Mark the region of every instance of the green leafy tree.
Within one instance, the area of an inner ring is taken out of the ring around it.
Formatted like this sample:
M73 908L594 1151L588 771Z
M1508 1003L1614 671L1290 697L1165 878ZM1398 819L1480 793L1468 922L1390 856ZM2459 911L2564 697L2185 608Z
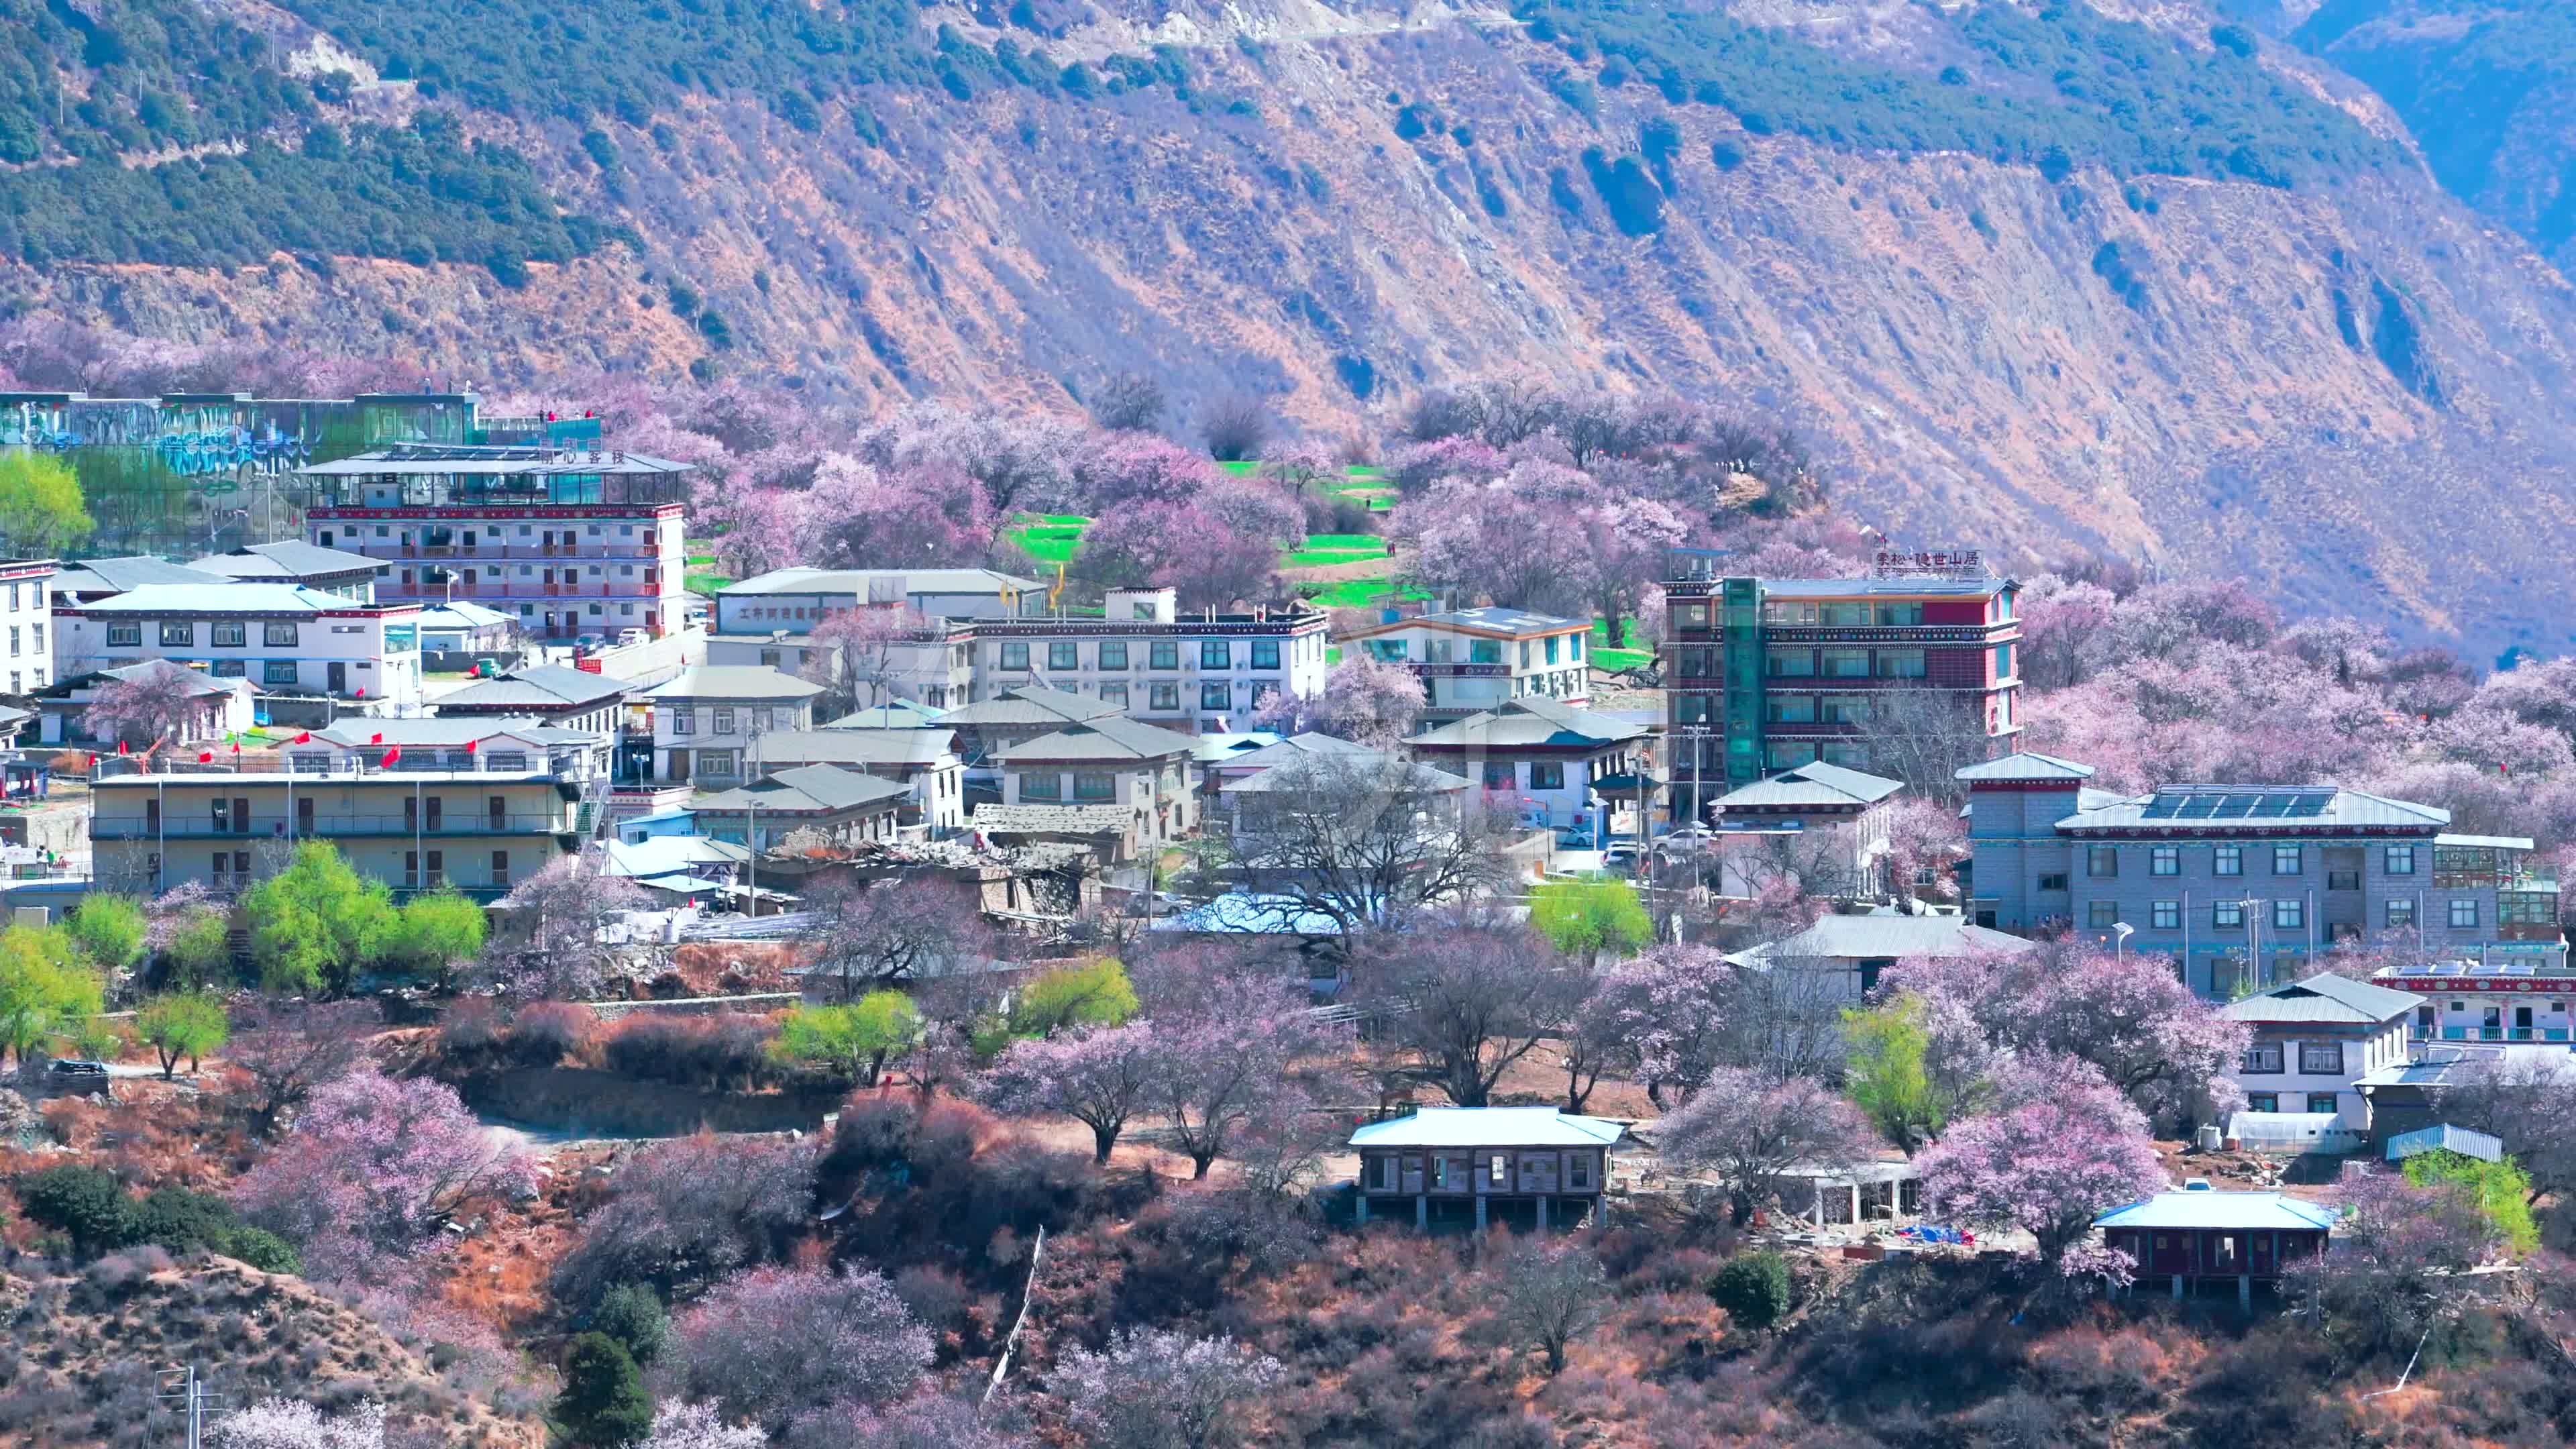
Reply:
M557 1435L565 1444L603 1449L640 1442L650 1431L654 1408L635 1361L624 1346L602 1332L583 1332L573 1339L563 1367L563 1388L551 1407L550 1419Z
M1633 887L1627 882L1601 877L1545 883L1531 897L1531 925L1563 955L1581 958L1587 970L1594 968L1604 953L1627 956L1653 940L1653 923Z
M231 955L228 917L224 911L214 906L202 906L189 909L171 930L162 949L165 978L171 986L184 990L200 989L210 985L229 970Z
M1791 1276L1786 1258L1774 1251L1762 1250L1739 1254L1724 1264L1710 1282L1710 1297L1740 1326L1753 1331L1766 1330L1787 1314L1792 1302Z
M152 1046L158 1055L165 1079L173 1076L176 1062L184 1056L195 1073L201 1057L220 1048L229 1036L229 1018L222 1001L209 992L191 992L158 996L144 1003L137 1013L136 1026L140 1039Z
M877 1084L887 1058L909 1047L921 1031L921 1017L906 993L883 989L871 992L852 1004L799 1008L783 1021L775 1049L784 1059L831 1067L871 1087Z
M1086 965L1063 968L1040 975L1020 990L1010 1008L1010 1029L1019 1036L1049 1036L1075 1026L1119 1026L1137 1013L1138 1002L1123 964L1105 956Z
M385 884L360 878L333 845L309 841L298 845L290 867L244 893L241 906L250 924L254 954L260 966L263 984L276 991L344 993L359 971L378 962L399 933L398 914Z
M2517 1254L2530 1252L2539 1243L2539 1231L2530 1208L2531 1186L2528 1176L2510 1156L2492 1163L2445 1149L2413 1155L2403 1162L2405 1180L2417 1187L2446 1186L2472 1199L2481 1212Z
M1937 1080L1929 1068L1930 1036L1925 999L1917 993L1905 992L1875 1008L1847 1008L1843 1013L1847 1094L1882 1134L1910 1156L1943 1128L1961 1105Z
M65 1164L30 1174L16 1185L20 1204L29 1219L49 1229L67 1234L77 1256L87 1258L138 1242L141 1228L139 1209L112 1172L91 1165Z
M387 954L413 972L430 977L442 992L452 989L456 969L480 955L486 939L488 920L483 907L449 887L416 896L400 908L387 945Z
M148 927L142 903L131 896L116 894L92 894L68 918L66 924L74 940L91 961L110 973L132 967L143 953Z
M40 556L58 554L88 537L97 525L86 509L76 472L68 463L49 455L19 450L0 455L0 531L16 554Z
M99 975L87 965L63 928L14 925L0 932L0 1047L15 1054L21 1063L36 1049L57 1038L76 1032L103 1008L103 991Z

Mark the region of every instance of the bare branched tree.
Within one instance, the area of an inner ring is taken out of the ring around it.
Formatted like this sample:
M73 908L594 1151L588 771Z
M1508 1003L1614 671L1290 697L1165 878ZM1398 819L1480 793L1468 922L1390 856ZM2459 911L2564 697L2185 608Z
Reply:
M1111 431L1152 431L1160 424L1167 405L1164 391L1159 383L1141 372L1123 371L1110 377L1096 391L1090 402L1090 412L1095 425Z
M1372 936L1369 953L1354 966L1360 999L1379 1010L1388 1036L1409 1046L1458 1106L1485 1106L1502 1074L1545 1039L1560 1036L1587 993L1588 980L1525 927L1492 917L1461 913L1424 919L1419 930Z
M821 918L813 937L815 981L829 981L843 998L853 1000L878 986L944 977L972 962L990 957L995 944L974 890L962 884L926 875L870 880L844 874L817 884L808 894L808 904Z
M1902 688L1872 691L1859 726L1870 772L1900 781L1914 796L1959 804L1965 799L1955 771L1988 758L1993 743L1979 701L1947 690Z
M1229 792L1233 809L1211 823L1223 835L1236 880L1274 901L1281 916L1321 915L1332 921L1345 944L1370 931L1391 929L1426 909L1463 901L1502 884L1509 875L1499 855L1498 824L1460 781L1424 765L1381 755L1330 755L1303 759L1254 777L1261 788Z
M1236 393L1216 398L1206 405L1200 420L1202 437L1214 458L1223 463L1258 459L1277 431L1270 405L1248 394Z

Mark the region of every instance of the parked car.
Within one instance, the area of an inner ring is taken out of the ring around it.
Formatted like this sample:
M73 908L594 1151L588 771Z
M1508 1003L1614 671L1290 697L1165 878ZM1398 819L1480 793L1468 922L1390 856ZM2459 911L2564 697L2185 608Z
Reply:
M112 1073L106 1063L91 1060L57 1059L47 1065L49 1084L54 1090L89 1095L106 1096L111 1093Z
M640 628L626 628L619 631L616 642L620 647L642 644L648 642L649 636L646 631Z

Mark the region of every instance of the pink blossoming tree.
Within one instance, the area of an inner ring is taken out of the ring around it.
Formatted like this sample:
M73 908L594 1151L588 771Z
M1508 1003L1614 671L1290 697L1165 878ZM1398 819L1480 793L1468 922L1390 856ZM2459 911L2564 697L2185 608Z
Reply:
M844 1404L885 1405L901 1398L915 1386L933 1358L933 1337L913 1317L881 1273L850 1274L771 1266L755 1268L720 1284L674 1321L671 1344L657 1372L674 1394L713 1403L726 1419L755 1421L775 1430L804 1413Z
M1093 1130L1096 1162L1105 1164L1128 1120L1147 1108L1164 1081L1170 1061L1151 1021L1139 1019L1114 1027L1097 1027L1052 1037L1015 1042L978 1084L978 1096L995 1110L1014 1115L1054 1114L1073 1117Z
M2102 1212L2162 1190L2168 1183L2141 1116L2118 1092L2077 1075L2055 1080L2048 1092L2005 1110L1954 1122L1916 1160L1927 1189L1944 1214L1971 1225L1992 1229L2020 1228L2034 1235L2043 1264L2054 1273Z
M1249 1439L1243 1406L1280 1381L1286 1369L1275 1359L1227 1337L1205 1338L1149 1327L1118 1330L1101 1352L1075 1346L1064 1352L1048 1385L1067 1405L1069 1418L1090 1444L1116 1446L1184 1446L1188 1449L1217 1449Z
M1868 1161L1878 1142L1857 1109L1820 1083L1805 1077L1775 1078L1744 1068L1720 1067L1688 1102L1655 1125L1655 1140L1667 1161L1711 1176L1728 1196L1733 1222L1748 1223L1756 1208L1779 1193L1785 1171L1801 1164L1831 1168Z

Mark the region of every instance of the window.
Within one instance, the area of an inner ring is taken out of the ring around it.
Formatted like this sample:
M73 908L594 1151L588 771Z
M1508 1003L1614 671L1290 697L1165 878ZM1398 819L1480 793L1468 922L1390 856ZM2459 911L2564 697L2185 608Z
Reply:
M2013 679L2013 646L2009 642L1995 646L1994 653L1995 679L2000 680Z
M2448 922L2452 929L2476 928L2479 924L2478 900L2473 897L2454 897L2448 901Z
M1568 1155L1566 1162L1566 1186L1573 1190L1588 1190L1590 1186L1591 1161L1588 1152L1578 1151Z
M30 625L32 647L35 652L41 654L46 650L45 631L45 625L41 623Z
M2385 904L2385 924L2392 928L2411 928L2415 923L2415 902L2410 899L2390 899Z
M1496 640L1474 639L1469 641L1469 655L1468 662L1482 664L1499 664L1503 663L1501 642Z
M1521 641L1518 652L1518 662L1520 667L1526 669L1532 664L1532 647L1530 641Z
M290 660L263 660L262 683L268 685L282 685L291 686L298 683L298 666L296 661Z
M1251 667L1256 670L1278 670L1281 666L1281 654L1279 640L1254 640L1251 645Z
M1062 780L1059 772L1022 772L1019 777L1019 793L1022 800L1055 801L1061 798Z
M212 648L238 648L246 646L246 625L239 621L217 621L212 624Z
M2338 1093L2310 1093L2307 1097L2307 1111L2311 1113L2334 1113L2338 1111Z
M1128 668L1128 642L1122 641L1102 642L1098 647L1098 667L1104 671L1122 671Z
M1816 697L1811 695L1770 696L1765 700L1766 718L1770 723L1812 723L1816 717Z
M2384 869L2388 875L2411 875L2415 873L2415 847L2411 845L2389 845L2384 847Z
M299 642L298 626L291 622L270 622L263 625L263 635L264 645L270 647L296 647Z
M670 733L674 735L692 735L695 729L695 710L691 707L674 707L670 712Z
M1371 1159L1369 1165L1371 1187L1373 1191L1392 1192L1396 1190L1397 1160L1392 1154Z
M1178 670L1178 641L1162 640L1150 642L1149 667L1155 671ZM1372 648L1383 659L1402 660L1404 644L1400 641L1372 641ZM1385 653L1383 646L1391 643L1395 652L1391 655Z
M1006 669L1027 669L1029 665L1029 645L1025 642L1004 642L999 647L999 667Z
M509 853L505 850L496 850L491 853L491 884L495 887L507 887L510 883Z
M720 735L728 735L735 732L735 710L728 706L717 706L712 709L711 732Z
M1767 652L1767 673L1773 677L1810 677L1817 673L1814 651L1806 649L1788 649L1774 648Z
M1128 702L1128 686L1124 683L1107 683L1100 686L1100 697L1103 703L1125 707Z
M2088 903L2088 927L2092 929L2109 929L2118 924L2118 905L2115 901L2096 900Z
M504 773L523 772L529 768L528 755L523 752L496 752L486 757L487 766L491 771Z
M2244 873L2242 847L2238 845L2219 845L2214 847L2213 874L2220 876L2240 876Z
M1170 683L1154 683L1149 686L1149 709L1157 711L1176 711L1178 707L1178 685Z
M2087 848L2087 875L2094 878L2115 878L2119 875L2117 847L2096 845Z
M2222 900L2213 904L2213 926L2223 928L2242 928L2245 924L2244 901Z
M2063 892L2069 890L2069 876L2063 873L2050 873L2040 875L2037 880L2037 889L2043 892Z
M1490 1159L1488 1177L1492 1184L1504 1184L1510 1181L1509 1159L1505 1153L1492 1153Z
M1483 787L1489 791L1508 791L1516 788L1516 777L1515 768L1511 763L1489 760L1482 765Z
M1579 662L1583 659L1584 649L1584 636L1578 635L1567 636L1570 647L1570 659L1575 662Z
M1868 706L1866 697L1858 695L1825 695L1820 698L1820 718L1823 723L1860 724L1864 722Z
M124 624L110 623L107 628L107 641L109 646L139 647L141 642L141 624Z
M2258 1042L2249 1046L2243 1055L2240 1071L2247 1074L2281 1074L2284 1070L2284 1048L2280 1042Z
M429 850L427 854L427 867L426 884L433 888L444 884L443 850Z
M1845 648L1834 648L1822 650L1821 672L1828 678L1867 678L1871 670L1871 655L1867 649Z
M1103 771L1083 771L1074 774L1074 795L1077 800L1100 801L1115 799L1115 777L1112 773Z
M2248 1111L2274 1113L2278 1111L2278 1099L2275 1093L2247 1093Z
M2179 876L2179 846L2156 846L2151 848L2151 875L2160 877Z
M2279 930L2304 929L2304 901L2297 899L2279 899L2272 902L2273 926Z
M1880 626L1913 626L1922 624L1922 605L1918 602L1905 603L1885 603L1877 606L1876 621Z
M1530 767L1530 789L1535 790L1560 790L1564 788L1564 765L1560 762L1533 762Z
M1200 646L1200 669L1222 670L1231 668L1231 644L1224 640L1203 640Z
M2272 873L2276 876L2295 876L2302 873L2302 847L2295 845L2275 845L2272 849Z
M2361 887L2361 872L2356 869L2331 869L2327 871L2327 890L2332 891L2358 891Z
M1924 651L1917 649L1879 650L1875 657L1877 677L1885 678L1924 678L1926 673Z
M1676 628L1691 630L1706 630L1710 623L1710 606L1703 601L1675 604L1672 611L1673 622Z
M247 660L236 659L218 659L213 661L213 676L220 678L247 678Z
M196 640L196 630L193 622L183 621L176 622L164 621L159 625L158 642L163 647L193 647Z
M1200 709L1210 711L1221 711L1230 708L1230 686L1222 682L1202 683Z
M1559 636L1550 636L1544 640L1543 662L1548 665L1554 665L1559 662L1560 642Z
M1071 642L1051 642L1048 646L1048 668L1055 670L1076 670L1080 667L1078 644Z
M2151 923L2154 928L2170 930L2180 928L2181 908L2179 900L2156 900L2151 905Z

